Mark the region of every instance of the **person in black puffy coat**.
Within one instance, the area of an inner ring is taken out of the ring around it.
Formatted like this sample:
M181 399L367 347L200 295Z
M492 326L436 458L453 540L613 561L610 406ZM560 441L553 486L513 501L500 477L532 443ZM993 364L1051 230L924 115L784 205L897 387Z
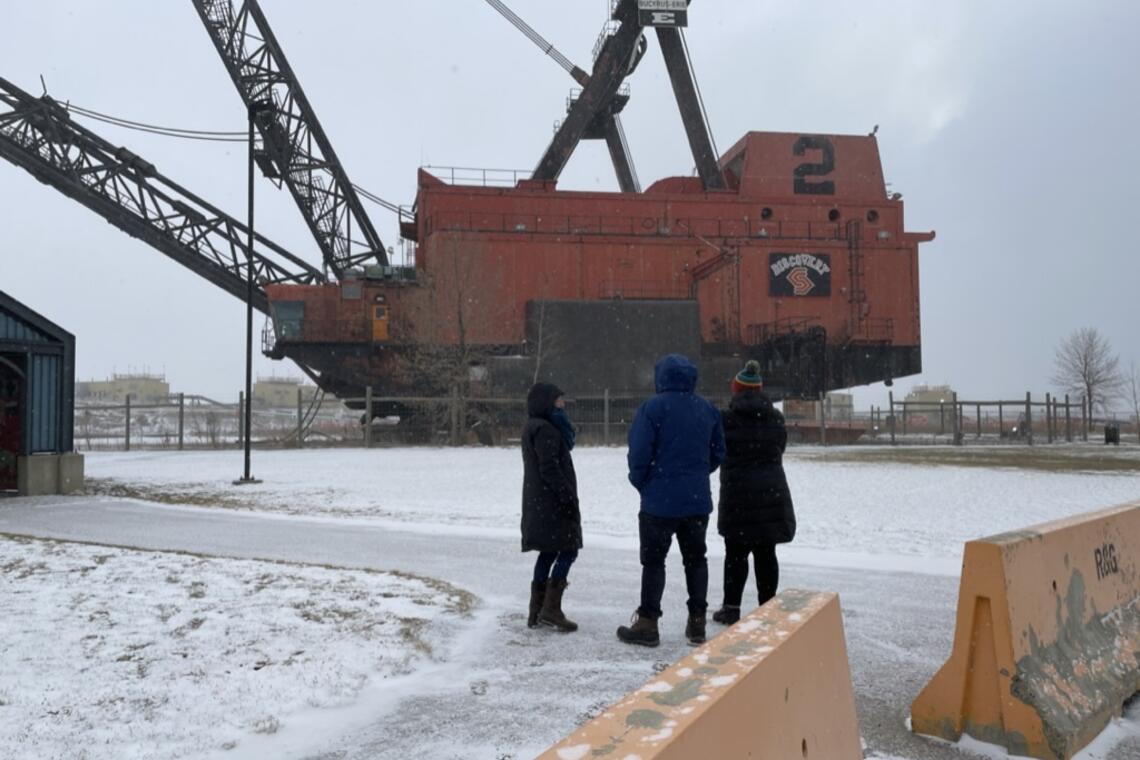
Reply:
M721 485L718 512L718 532L724 537L726 552L724 563L724 604L713 616L714 621L729 625L739 620L742 596L748 577L750 554L754 559L759 605L775 596L780 575L775 545L791 542L795 537L796 523L792 500L782 463L787 437L783 415L763 392L759 364L751 359L732 381L733 397L727 410L722 413L727 455L720 471Z
M561 604L570 568L583 544L576 478L571 456L576 434L564 409L563 393L557 386L547 383L537 383L529 391L527 401L528 419L522 431L521 442L524 471L521 524L522 551L539 551L534 568L527 627L549 626L563 632L572 632L579 626L564 615Z

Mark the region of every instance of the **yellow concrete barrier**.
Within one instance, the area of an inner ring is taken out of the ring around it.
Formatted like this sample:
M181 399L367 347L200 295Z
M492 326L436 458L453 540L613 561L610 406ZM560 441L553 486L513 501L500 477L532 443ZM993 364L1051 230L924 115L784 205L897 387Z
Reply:
M912 704L912 730L956 742L963 733L1006 748L1012 754L1067 760L1095 737L1140 687L1140 578L1137 573L1140 544L1140 502L969 542L965 546L953 648L949 659Z
M838 596L833 593L787 590L688 655L538 757L544 760L673 760L759 758L778 760L860 760L862 753Z

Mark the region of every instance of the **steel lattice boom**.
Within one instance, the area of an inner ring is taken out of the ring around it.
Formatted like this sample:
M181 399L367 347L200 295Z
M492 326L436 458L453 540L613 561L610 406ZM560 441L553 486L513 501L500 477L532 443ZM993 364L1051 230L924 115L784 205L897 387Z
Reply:
M147 243L243 301L246 297L246 253L247 227L157 172L155 167L127 149L113 145L72 120L64 106L47 96L35 97L0 78L0 155L99 215L128 234ZM252 252L256 284L253 306L267 313L268 301L260 286L273 283L317 284L325 281L323 273L259 234Z
M246 107L273 105L255 119L264 146L264 160L259 162L264 173L287 185L319 246L325 262L338 278L349 268L368 262L388 263L386 251L362 205L258 4L253 0L244 0L236 11L232 0L192 0ZM353 235L363 239L355 243Z

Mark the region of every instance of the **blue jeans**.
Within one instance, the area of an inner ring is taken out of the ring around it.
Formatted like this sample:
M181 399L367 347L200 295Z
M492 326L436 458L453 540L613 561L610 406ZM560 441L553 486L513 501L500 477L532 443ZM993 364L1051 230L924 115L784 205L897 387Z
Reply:
M534 582L544 582L549 579L558 580L566 580L571 566L577 557L577 550L559 552L540 552L536 560L534 571Z
M709 517L704 515L670 518L658 517L643 512L639 513L640 558L642 569L641 603L638 609L638 615L657 619L662 615L661 604L666 578L665 561L675 533L682 556L688 594L688 607L690 615L704 615L707 609L708 570L705 540Z

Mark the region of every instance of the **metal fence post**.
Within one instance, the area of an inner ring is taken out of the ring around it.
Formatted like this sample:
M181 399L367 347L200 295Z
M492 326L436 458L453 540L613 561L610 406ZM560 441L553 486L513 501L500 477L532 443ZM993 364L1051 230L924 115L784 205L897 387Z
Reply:
M952 425L952 432L954 445L961 445L960 407L957 400L957 393L953 392L951 396L952 412L953 416Z
M821 390L819 399L820 407L820 412L819 416L820 420L820 443L823 447L827 445L826 436L826 413L825 409L826 399L826 392Z
M1082 441L1088 442L1089 426L1088 418L1087 414L1088 406L1086 398L1082 395L1081 404L1082 417L1081 421L1082 425Z
M1027 435L1027 441L1030 446L1034 445L1032 418L1032 409L1031 392L1027 391L1025 405L1025 423Z
M1072 443L1071 411L1069 394L1065 394L1065 399L1066 434L1066 442Z
M890 436L892 446L896 444L896 430L895 407L893 396L893 391L889 391L889 414Z
M604 405L603 416L603 441L604 445L608 446L610 442L610 422L611 418L610 395L609 389L605 388L603 398Z
M459 394L457 385L453 385L450 409L450 440L452 446L459 446Z
M1051 396L1047 391L1045 398L1045 407L1047 435L1047 442L1051 444L1053 441L1053 435L1050 408Z
M238 446L240 446L244 440L244 420L245 400L244 391L239 391L239 397L237 413Z
M908 402L904 400L901 402L902 410L902 433L904 436L907 435L908 429Z
M125 451L130 451L131 447L131 398L129 392L125 398Z
M365 448L372 448L372 420L373 398L373 388L370 383L365 390L364 438Z
M299 386L297 390L297 425L296 430L297 448L303 448L303 412L302 408L303 402L303 397L302 390Z
M982 436L982 421L981 404L976 404L976 438L980 439Z
M184 435L185 403L185 394L180 392L179 397L178 426L178 450L184 450Z

